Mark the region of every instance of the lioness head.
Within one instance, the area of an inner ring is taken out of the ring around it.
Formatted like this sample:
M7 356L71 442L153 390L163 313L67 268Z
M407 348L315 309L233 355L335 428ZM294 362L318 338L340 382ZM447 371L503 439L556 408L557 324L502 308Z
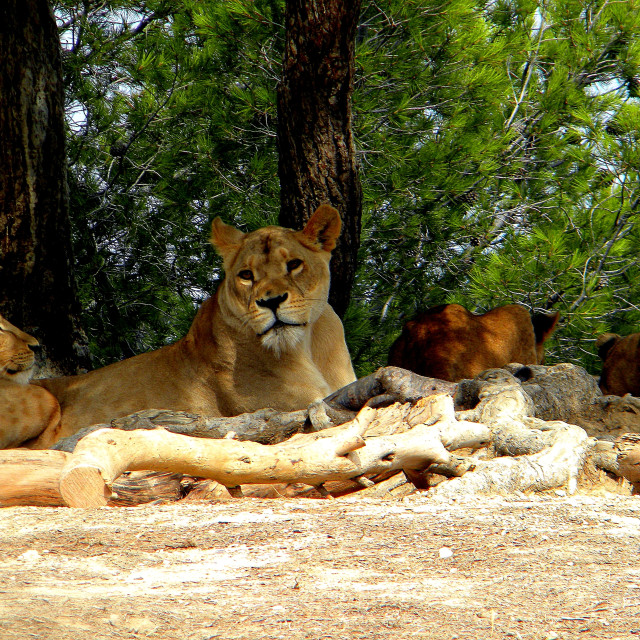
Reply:
M40 344L35 338L15 327L0 314L0 378L6 379L25 384L29 381L32 375L35 359L34 354L30 347Z
M330 278L329 271L330 256L342 227L338 212L330 205L320 205L301 232L275 226L266 227L246 234L216 218L213 222L211 241L224 260L225 279L220 289L220 303L226 313L225 318L229 323L260 338L263 346L278 355L295 347L308 335L308 326L317 320L327 305Z

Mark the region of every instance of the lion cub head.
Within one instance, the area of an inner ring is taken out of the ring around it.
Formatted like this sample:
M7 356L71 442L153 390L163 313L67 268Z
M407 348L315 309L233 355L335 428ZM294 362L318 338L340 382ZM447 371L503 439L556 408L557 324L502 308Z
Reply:
M326 307L330 283L329 260L341 228L341 221L337 210L328 205L320 205L301 232L275 226L265 227L250 233L244 233L217 218L213 221L211 241L223 259L226 278L220 288L220 303L225 313L225 319L239 330L252 333L260 339L262 346L278 355L293 349L308 336L310 326L318 319Z
M30 347L39 345L37 339L15 327L0 314L0 378L24 384L28 382L32 376L36 357Z

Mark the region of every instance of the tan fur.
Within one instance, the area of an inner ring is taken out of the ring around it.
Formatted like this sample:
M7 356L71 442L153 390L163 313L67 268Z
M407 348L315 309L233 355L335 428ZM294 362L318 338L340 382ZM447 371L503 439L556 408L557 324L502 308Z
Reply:
M622 396L628 393L640 398L640 333L636 333L623 337L617 334L607 333L599 336L596 342L597 353L603 361L602 371L599 383L602 392L606 395L617 395Z
M532 318L525 308L516 304L499 307L477 316L456 303L430 309L405 324L401 335L391 347L389 357L389 364L411 370L421 375L456 382L462 379L471 379L486 369L500 367L512 362L523 364L541 364L544 360L544 342L553 331L558 319L558 314L538 314Z
M55 398L47 390L29 384L35 362L34 354L30 347L38 345L38 340L17 328L0 315L0 449L16 447L38 436L45 430L56 426L60 418L60 408Z
M229 416L269 407L283 411L302 409L355 379L340 320L328 303L330 253L340 232L340 220L337 210L322 204L301 232L272 226L246 234L216 219L213 223L211 241L223 258L226 277L214 295L202 304L187 335L176 343L79 376L38 381L57 397L62 408L62 423L39 441L38 446L46 447L86 426L149 408L179 410L213 416Z

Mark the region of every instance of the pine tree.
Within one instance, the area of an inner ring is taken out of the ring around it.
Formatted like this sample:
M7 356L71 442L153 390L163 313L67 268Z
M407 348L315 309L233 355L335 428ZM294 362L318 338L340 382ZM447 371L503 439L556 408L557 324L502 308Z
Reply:
M620 317L637 322L631 283L639 265L633 251L638 199L637 144L631 123L636 115L640 52L630 36L639 29L638 3L605 4L512 2L476 3L454 0L442 4L389 2L382 13L379 3L363 13L363 37L356 56L363 69L353 102L360 118L358 145L362 150L367 256L357 286L361 304L374 306L377 317L368 314L366 332L380 336L376 351L364 345L362 353L375 366L382 363L390 340L398 333L402 320L417 310L445 302L460 302L476 312L509 302L521 302L533 309L558 309L564 318L551 359L573 361L595 367L591 341L600 330L616 325Z
M158 347L185 334L198 304L214 290L221 268L208 242L209 221L217 215L247 230L276 222L278 213L277 156L275 145L275 91L281 68L270 68L273 59L279 59L281 43L273 32L280 29L282 6L267 2L253 2L249 12L240 2L104 2L85 11L84 4L68 1L57 6L65 52L69 144L71 205L78 272L85 312L83 319L91 340L92 351L98 365Z
M558 309L564 318L549 351L548 361L575 361L598 371L592 342L601 330L633 331L638 322L638 88L640 84L640 51L633 36L640 28L638 3L506 0L496 2L389 0L363 3L356 38L353 107L355 145L363 191L363 229L352 303L345 316L347 335L360 374L386 363L386 351L405 320L419 309L446 302L459 302L476 311L517 301L537 310ZM275 0L108 2L88 9L76 0L56 4L65 48L72 218L86 324L99 363L163 344L184 333L198 302L214 289L220 268L207 244L207 223L215 215L248 229L277 221L279 208L276 89L282 73L285 4Z
M352 100L354 77L355 32L360 12L360 0L311 0L297 1L289 0L285 17L286 38L282 77L278 87L278 142L281 207L279 219L283 227L302 228L320 204L327 203L336 207L341 214L342 227L337 246L332 253L329 302L340 317L344 316L348 306L356 270L361 231L362 191L357 168L352 126Z

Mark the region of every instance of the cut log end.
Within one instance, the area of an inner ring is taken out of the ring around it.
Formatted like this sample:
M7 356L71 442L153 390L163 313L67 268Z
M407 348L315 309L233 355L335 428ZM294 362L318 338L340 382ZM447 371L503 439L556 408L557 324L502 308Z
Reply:
M94 508L106 506L112 495L112 491L105 482L99 468L92 466L75 466L61 477L60 484L60 491L63 499L68 506L75 507Z

